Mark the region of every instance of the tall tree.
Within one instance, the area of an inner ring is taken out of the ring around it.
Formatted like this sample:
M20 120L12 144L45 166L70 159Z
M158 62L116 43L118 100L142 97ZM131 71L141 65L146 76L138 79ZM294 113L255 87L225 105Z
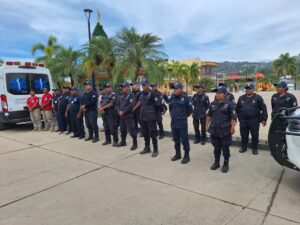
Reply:
M290 57L290 54L288 53L284 53L286 54L281 54L279 58L278 59L274 61L272 65L275 71L278 76L283 75L283 76L290 75L292 76L294 81L294 86L296 90L296 84L298 68L297 61L295 57Z
M68 77L70 78L71 84L73 87L75 83L75 81L78 81L78 76L82 73L79 69L79 64L82 62L83 54L81 51L74 51L71 46L68 49L62 48L61 49L57 54L54 60L53 59L54 64L50 66L53 70L54 77L57 77L56 82L60 82L61 78Z
M277 75L280 76L290 75L295 76L297 73L298 68L297 67L297 62L295 58L294 57L290 57L290 54L288 53L284 53L286 54L281 54L278 59L274 61L272 65Z
M163 51L163 46L159 37L150 33L140 34L133 28L129 29L124 27L120 32L117 33L117 46L116 51L117 57L120 61L119 68L122 70L126 70L127 75L133 80L137 80L138 76L140 75L142 70L148 74L155 73L154 66L153 62L157 60L162 60L168 57Z
M101 36L97 36L99 37L93 37L91 41L87 44L84 47L85 50L87 54L87 58L85 59L84 66L84 70L89 73L96 72L94 71L101 70L105 71L108 73L109 77L111 77L111 73L114 67L116 62L116 58L115 53L116 42L114 38L109 38Z
M4 62L4 61L1 57L0 59L0 64L3 64Z
M56 37L51 35L48 39L47 44L45 45L41 43L37 43L33 46L31 51L33 56L35 55L37 51L41 51L43 54L43 55L36 58L37 63L38 62L41 62L46 64L55 57L56 54L61 50L62 46L58 44L57 43L57 39Z
M197 63L193 63L190 68L190 79L192 83L197 83L199 80L199 65Z

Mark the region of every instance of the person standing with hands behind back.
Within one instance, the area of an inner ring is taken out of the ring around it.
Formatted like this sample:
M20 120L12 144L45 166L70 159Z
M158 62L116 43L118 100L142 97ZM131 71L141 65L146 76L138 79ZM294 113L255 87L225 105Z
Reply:
M35 95L35 91L31 90L30 93L31 96L27 99L27 106L30 113L30 117L34 127L34 131L40 131L41 129L41 114L39 102L39 98L36 96Z
M190 150L190 147L188 135L188 117L192 114L193 110L192 104L187 95L183 91L183 85L180 83L176 83L174 86L174 94L170 97L169 107L171 118L171 129L174 142L175 154L171 159L173 161L179 160L181 157L181 142L184 150L184 157L181 163L186 165L190 160L189 154Z
M41 102L41 106L43 114L43 118L45 125L43 131L48 131L50 128L52 132L53 130L54 132L54 124L53 115L52 108L53 110L52 103L53 96L49 92L49 88L47 87L46 86L43 90L43 94Z
M229 167L230 149L229 148L232 143L232 136L235 132L236 120L237 116L234 107L233 102L225 100L225 96L227 92L227 88L223 86L219 86L216 90L216 98L211 104L207 116L206 125L206 129L210 134L211 143L214 147L214 151L215 161L211 167L211 171L220 168L220 159L221 153L223 150L224 162L221 172L225 173L229 171Z
M246 94L239 97L236 107L236 111L240 124L240 129L241 139L242 145L239 152L242 153L246 152L247 150L249 135L249 130L252 137L252 153L257 156L258 152L259 132L260 122L264 127L268 118L267 108L262 97L254 92L254 84L249 83L245 85Z
M81 102L80 110L77 115L77 119L81 119L80 118L83 112L84 113L85 121L86 125L88 129L89 135L85 140L86 141L92 141L92 143L100 142L99 141L99 134L97 120L98 116L97 105L97 100L98 98L96 90L93 90L93 85L92 81L87 81L84 83L85 87L85 92L82 97Z

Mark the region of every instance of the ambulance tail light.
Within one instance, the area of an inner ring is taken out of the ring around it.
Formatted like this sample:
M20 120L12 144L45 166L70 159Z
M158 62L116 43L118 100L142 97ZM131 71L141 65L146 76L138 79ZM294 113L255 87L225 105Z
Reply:
M7 99L6 95L3 95L2 93L1 98L1 104L2 110L4 113L8 113L8 106Z

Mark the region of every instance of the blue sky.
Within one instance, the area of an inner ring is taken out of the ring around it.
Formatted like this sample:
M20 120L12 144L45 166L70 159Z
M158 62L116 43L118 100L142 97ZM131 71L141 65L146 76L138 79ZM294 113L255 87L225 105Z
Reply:
M171 59L181 59L198 57L203 60L219 61L242 61L246 60L253 61L271 60L277 58L282 52L289 52L293 55L300 53L300 0L294 0L204 0L187 0L183 1L175 0L64 0L0 0L0 57L6 59L32 59L31 50L32 45L38 42L45 43L49 35L57 36L59 43L67 47L71 46L76 49L80 49L87 40L87 23L83 12L83 8L91 8L94 12L91 19L92 29L95 25L97 20L96 12L99 8L101 13L102 23L106 32L110 36L114 35L123 26L134 27L140 32L150 32L161 37L165 46L165 51Z

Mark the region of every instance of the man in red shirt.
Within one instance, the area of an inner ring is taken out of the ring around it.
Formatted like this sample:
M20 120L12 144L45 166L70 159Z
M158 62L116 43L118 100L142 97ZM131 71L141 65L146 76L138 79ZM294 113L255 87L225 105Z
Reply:
M36 96L35 95L35 91L31 90L30 93L31 96L27 99L27 106L30 113L30 117L34 127L34 131L40 131L41 129L41 114L39 102L39 98Z
M55 126L54 128L55 123L54 125L53 113L52 109L53 109L52 105L52 101L53 97L51 93L49 93L49 90L46 86L43 90L44 95L42 96L41 105L42 110L43 114L43 118L45 125L45 129L44 127L43 131L47 131L50 129L51 132L54 132Z

